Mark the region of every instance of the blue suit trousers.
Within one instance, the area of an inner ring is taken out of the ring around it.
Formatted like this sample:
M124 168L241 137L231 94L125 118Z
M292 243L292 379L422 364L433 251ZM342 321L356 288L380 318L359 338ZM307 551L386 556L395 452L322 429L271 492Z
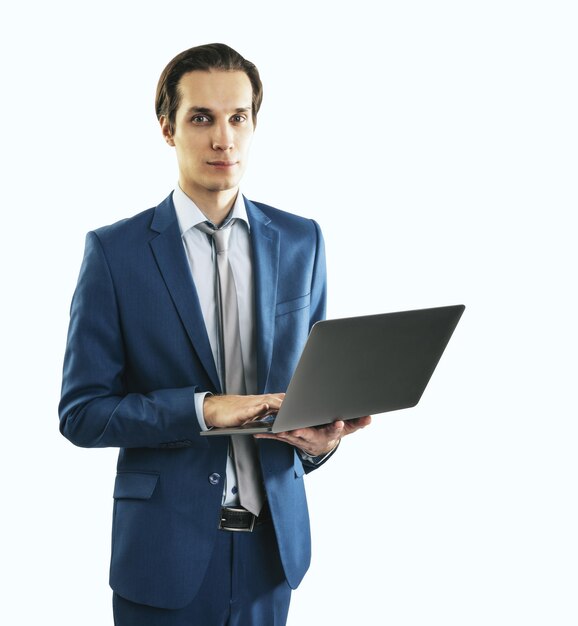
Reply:
M286 624L291 592L280 561L273 527L270 521L256 527L252 533L244 532L219 531L215 545L203 583L192 602L182 609L161 609L131 602L114 593L113 600L115 626L282 626Z

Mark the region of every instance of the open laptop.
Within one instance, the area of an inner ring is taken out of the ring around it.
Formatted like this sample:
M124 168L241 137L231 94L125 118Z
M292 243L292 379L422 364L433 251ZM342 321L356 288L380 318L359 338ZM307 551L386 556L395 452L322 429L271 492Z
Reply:
M204 436L281 432L413 407L418 403L464 310L464 304L442 307L321 321L313 326L278 413L265 419L255 420L238 427L216 428L199 433Z

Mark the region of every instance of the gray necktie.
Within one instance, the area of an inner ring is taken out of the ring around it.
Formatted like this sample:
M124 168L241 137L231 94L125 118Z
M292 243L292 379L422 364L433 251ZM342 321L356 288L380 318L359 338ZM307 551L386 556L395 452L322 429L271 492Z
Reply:
M224 393L245 395L246 390L240 340L238 306L238 302L233 273L228 259L228 247L233 219L224 227L216 230L208 224L199 224L200 229L211 234L215 252L218 278L216 286L216 294L218 303L220 338L219 337L221 378ZM240 502L243 507L256 515L261 511L265 496L261 480L261 474L255 442L252 436L234 435L231 439Z

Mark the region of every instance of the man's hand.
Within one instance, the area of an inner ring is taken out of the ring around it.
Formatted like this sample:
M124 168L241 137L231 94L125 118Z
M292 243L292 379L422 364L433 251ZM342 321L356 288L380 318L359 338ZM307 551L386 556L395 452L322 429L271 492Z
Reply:
M203 407L204 419L207 426L212 427L227 427L238 426L255 419L263 418L278 411L285 395L283 392L278 394L252 395L219 395L205 397Z
M340 420L324 426L308 428L304 428L291 431L274 434L258 434L253 436L256 438L264 438L275 439L286 442L300 449L307 454L313 457L324 455L332 451L337 445L341 438L363 428L371 423L371 415L345 421Z

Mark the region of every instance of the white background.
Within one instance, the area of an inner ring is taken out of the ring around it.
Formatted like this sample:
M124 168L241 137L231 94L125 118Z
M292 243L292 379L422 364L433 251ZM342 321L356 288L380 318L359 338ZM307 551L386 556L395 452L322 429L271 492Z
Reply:
M166 62L185 47L215 41L227 42L258 65L266 89L244 190L247 196L320 221L326 238L330 286L329 315L333 317L460 303L468 307L417 409L377 416L372 427L346 441L330 464L307 478L315 548L311 570L293 600L289 624L425 626L577 624L578 546L576 384L576 177L578 162L577 21L573 2L531 0L352 2L128 2L22 2L3 12L0 29L2 97L2 452L1 564L4 580L0 619L4 624L112 625L107 574L116 450L78 450L59 435L56 411L69 308L87 231L156 205L177 181L174 155L160 137L153 108L155 84Z

